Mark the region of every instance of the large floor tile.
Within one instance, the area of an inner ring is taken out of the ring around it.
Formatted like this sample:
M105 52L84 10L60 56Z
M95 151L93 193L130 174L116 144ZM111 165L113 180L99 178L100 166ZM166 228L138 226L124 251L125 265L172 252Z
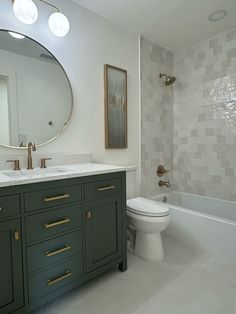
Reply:
M128 255L128 270L124 273L119 272L117 269L113 269L45 306L33 314L236 314L235 308L236 292L236 264L224 257L215 257L209 256L201 252L194 251L172 238L164 238L165 260L160 263L151 263L143 260L131 254Z

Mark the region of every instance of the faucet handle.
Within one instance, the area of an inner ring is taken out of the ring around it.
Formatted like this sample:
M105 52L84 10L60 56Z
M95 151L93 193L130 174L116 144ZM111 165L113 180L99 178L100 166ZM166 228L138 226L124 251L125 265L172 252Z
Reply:
M46 163L47 160L52 160L52 158L41 158L41 164L40 168L42 169L47 168Z
M165 173L169 172L171 170L166 170L163 165L159 165L157 169L156 173L158 177L162 177Z
M19 170L21 170L20 165L20 161L18 160L8 160L5 162L13 162L14 164L14 170L13 168L14 171Z

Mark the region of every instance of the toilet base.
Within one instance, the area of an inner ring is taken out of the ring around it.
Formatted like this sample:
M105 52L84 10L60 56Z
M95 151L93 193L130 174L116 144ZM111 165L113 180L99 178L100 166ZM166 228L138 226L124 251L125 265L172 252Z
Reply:
M162 241L160 232L158 233L147 233L139 231L136 231L136 236L134 252L135 254L136 255L148 261L153 262L159 262L163 260L164 256Z

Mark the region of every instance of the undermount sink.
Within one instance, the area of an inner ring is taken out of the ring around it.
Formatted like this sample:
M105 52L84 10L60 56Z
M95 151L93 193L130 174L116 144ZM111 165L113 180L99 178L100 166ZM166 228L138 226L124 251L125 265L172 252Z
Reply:
M58 168L47 168L43 169L39 168L37 168L30 170L24 169L17 171L10 170L8 171L3 171L2 173L6 176L10 177L11 178L16 178L38 176L38 177L50 175L63 173L68 172L72 172L68 169Z

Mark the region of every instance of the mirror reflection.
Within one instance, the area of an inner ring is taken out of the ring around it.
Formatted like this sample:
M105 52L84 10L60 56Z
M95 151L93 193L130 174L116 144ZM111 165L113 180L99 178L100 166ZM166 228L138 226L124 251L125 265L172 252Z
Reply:
M52 54L40 44L25 36L13 36L6 30L0 30L0 145L15 147L24 147L28 142L33 141L37 145L41 145L50 141L58 136L63 131L69 120L72 108L72 94L70 84L66 74L60 64Z

